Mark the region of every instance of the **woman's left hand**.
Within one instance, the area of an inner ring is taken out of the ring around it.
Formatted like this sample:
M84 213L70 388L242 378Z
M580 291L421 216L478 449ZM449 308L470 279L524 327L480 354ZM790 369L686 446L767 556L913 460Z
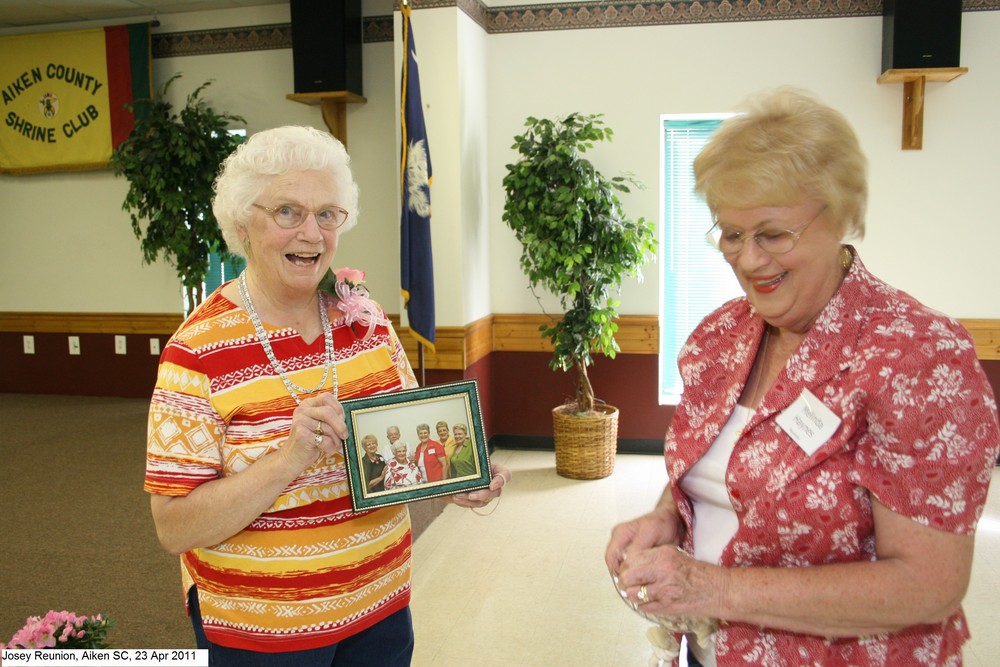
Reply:
M457 505L469 508L479 508L487 505L494 499L500 496L506 483L512 479L512 472L504 466L494 463L491 464L492 480L488 488L467 493L456 494L450 498Z
M626 594L629 601L637 604L644 613L659 616L713 617L717 615L724 584L725 569L696 560L678 547L666 545L628 553L619 570L617 584Z

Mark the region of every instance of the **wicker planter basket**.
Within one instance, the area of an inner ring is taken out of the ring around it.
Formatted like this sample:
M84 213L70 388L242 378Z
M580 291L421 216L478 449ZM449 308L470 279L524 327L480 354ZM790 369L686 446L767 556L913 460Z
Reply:
M613 472L617 447L618 418L619 412L616 407L605 405L594 405L596 415L578 416L572 413L572 408L561 406L552 410L557 474L564 477L584 480L605 478Z

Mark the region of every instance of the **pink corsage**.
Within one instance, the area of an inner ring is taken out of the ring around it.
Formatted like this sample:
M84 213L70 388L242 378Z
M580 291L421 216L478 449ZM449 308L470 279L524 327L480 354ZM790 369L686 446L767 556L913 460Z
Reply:
M366 340L371 336L377 325L388 325L389 321L382 313L377 304L369 298L369 292L364 284L365 272L347 267L329 270L320 284L320 289L337 298L337 308L344 314L337 322L343 322L353 327L355 322L367 327L367 331L362 338Z

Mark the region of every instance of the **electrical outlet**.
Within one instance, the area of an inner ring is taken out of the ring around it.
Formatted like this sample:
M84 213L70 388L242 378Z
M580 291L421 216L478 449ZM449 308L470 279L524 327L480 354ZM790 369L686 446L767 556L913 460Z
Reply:
M25 354L35 354L35 343L33 335L23 335L23 349Z
M80 341L79 336L68 336L69 352L70 355L81 355Z
M119 355L123 355L127 354L127 347L126 336L122 335L115 335L115 353Z
M149 343L150 347L150 354L158 356L160 353L160 342L158 338L151 338Z

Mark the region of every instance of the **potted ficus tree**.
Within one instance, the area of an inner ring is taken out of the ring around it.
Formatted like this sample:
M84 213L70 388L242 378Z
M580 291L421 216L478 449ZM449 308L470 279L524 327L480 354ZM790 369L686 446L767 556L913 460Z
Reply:
M222 161L243 141L243 137L227 131L230 122L246 122L241 116L217 112L199 96L212 81L205 82L188 95L185 106L178 114L166 97L170 85L182 75L176 74L163 85L159 95L153 100L137 100L129 106L149 105L137 118L133 133L112 153L111 166L115 175L123 175L131 183L122 208L129 212L133 231L140 240L144 263L151 263L161 255L175 267L186 293L186 305L188 312L203 299L203 281L209 266L209 253L218 253L224 260L228 253L212 211L213 182Z
M655 254L656 242L653 224L642 218L629 220L617 195L640 183L628 176L604 177L583 154L597 141L611 140L613 133L602 121L602 115L574 113L559 119L527 118L525 133L516 136L513 146L521 157L508 166L503 182L506 196L503 219L522 244L521 266L533 289L541 287L557 296L565 313L540 329L542 336L550 340L554 348L550 368L571 373L575 387L574 399L553 410L557 473L580 480L604 477L612 473L617 442L617 408L596 400L587 372L595 352L613 358L620 349L615 339L619 302L616 296L625 277L641 276L640 269Z

